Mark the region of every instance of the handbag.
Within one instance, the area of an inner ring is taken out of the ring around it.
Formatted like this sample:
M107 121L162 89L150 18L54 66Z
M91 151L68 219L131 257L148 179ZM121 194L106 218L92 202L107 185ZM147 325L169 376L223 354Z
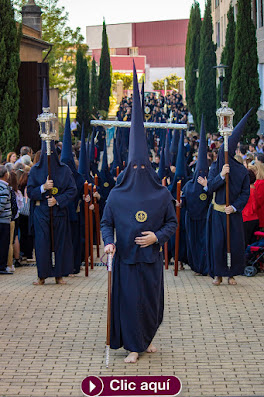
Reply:
M29 216L30 212L30 200L27 195L27 191L25 187L25 190L23 198L23 205L19 212L20 212L20 214L25 216Z

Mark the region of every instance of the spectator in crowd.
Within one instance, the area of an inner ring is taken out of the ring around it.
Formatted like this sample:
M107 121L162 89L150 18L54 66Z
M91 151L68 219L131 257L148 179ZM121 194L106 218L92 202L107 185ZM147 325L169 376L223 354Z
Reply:
M258 208L256 193L256 189L254 185L256 180L256 176L252 168L248 170L250 181L250 196L248 201L246 205L242 211L243 222L245 237L245 247L255 242L256 239L253 233L258 230L259 226L258 212Z
M17 160L17 156L15 152L9 152L7 155L6 162L9 163L9 162L14 164Z
M7 269L7 264L9 248L10 238L10 225L12 213L11 210L11 195L9 186L8 181L9 175L7 169L4 165L0 165L0 274L13 274L13 272Z
M256 190L256 196L258 205L257 207L257 211L259 222L259 226L261 230L264 230L264 154L258 154L255 164L256 166L256 181L254 185Z
M20 248L22 255L22 259L29 263L33 261L33 238L31 234L29 234L29 213L28 209L30 204L29 199L27 195L27 190L28 174L27 172L23 172L19 179L18 183L18 187L21 192L23 196L23 205L24 207L19 216L20 241ZM15 263L15 267L18 267L20 265L17 263Z

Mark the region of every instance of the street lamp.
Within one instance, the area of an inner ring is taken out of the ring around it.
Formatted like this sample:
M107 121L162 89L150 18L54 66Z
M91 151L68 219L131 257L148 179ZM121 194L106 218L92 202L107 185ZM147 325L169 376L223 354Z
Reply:
M194 69L194 72L196 73L196 77L198 80L199 76L199 69Z
M219 78L220 82L220 89L221 93L220 98L221 102L223 102L223 81L225 77L225 69L229 67L227 65L219 64L219 65L212 67L215 68L217 71L217 77Z

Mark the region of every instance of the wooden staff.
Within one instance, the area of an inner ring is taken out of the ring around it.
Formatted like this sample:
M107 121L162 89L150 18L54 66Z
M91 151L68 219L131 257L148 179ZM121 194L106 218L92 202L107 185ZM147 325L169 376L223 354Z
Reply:
M168 242L165 242L164 245L164 251L165 265L165 269L168 270L169 261L168 256ZM165 176L162 180L162 185L166 187L166 178Z
M100 251L99 253L100 247L100 220L99 209L99 205L97 200L96 197L93 196L95 210L95 214L96 232L96 237L97 255L98 259L100 256ZM96 186L94 186L93 188L93 192L94 194L97 190ZM97 176L98 175L95 175L95 179Z
M88 277L89 259L89 203L85 201L84 200L85 219L85 276ZM88 194L88 184L87 180L84 184L84 192L85 198Z
M94 266L93 257L93 210L92 210L89 208L89 226L90 248L90 257L91 269L92 271ZM90 207L91 204L93 204L93 188L91 183L88 184L88 189L90 197L91 197L91 201L89 202L89 206Z
M108 281L108 296L107 315L107 327L106 346L106 366L108 369L109 364L110 354L110 339L111 319L111 299L112 279L112 265L113 255L108 253L107 257L107 261Z
M120 168L118 165L116 168L116 176L117 178L120 172Z
M226 214L226 219L227 247L227 265L230 270L231 267L231 253L230 234L230 215L228 214ZM226 133L224 136L224 146L225 160L225 164L229 164L228 157L228 136ZM230 204L229 197L229 176L228 172L225 176L226 186L226 206L227 208Z
M51 251L51 256L52 266L54 269L55 265L55 251L54 238L53 219L53 208L51 207L49 207L50 217L50 231ZM47 152L48 172L48 177L50 181L52 179L51 174L51 152L50 141L46 141L47 148ZM53 197L52 193L52 189L50 189L49 192L49 198L51 198Z
M174 271L174 275L177 276L178 272L178 267L179 249L180 231L180 206L177 206L176 209L176 215L177 217L178 225L175 236L175 256ZM180 204L181 187L181 180L177 182L177 200Z

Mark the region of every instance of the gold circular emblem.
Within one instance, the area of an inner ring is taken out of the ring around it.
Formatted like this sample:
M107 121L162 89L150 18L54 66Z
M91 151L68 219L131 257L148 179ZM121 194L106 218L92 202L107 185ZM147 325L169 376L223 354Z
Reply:
M205 201L207 199L207 195L205 193L201 193L203 194L200 194L200 200Z
M135 216L136 220L139 222L145 222L147 219L147 213L143 211L138 211Z
M107 183L106 181L104 184L104 187L108 187L109 185L108 181Z
M58 188L55 187L54 186L51 190L52 195L56 195L58 192Z

